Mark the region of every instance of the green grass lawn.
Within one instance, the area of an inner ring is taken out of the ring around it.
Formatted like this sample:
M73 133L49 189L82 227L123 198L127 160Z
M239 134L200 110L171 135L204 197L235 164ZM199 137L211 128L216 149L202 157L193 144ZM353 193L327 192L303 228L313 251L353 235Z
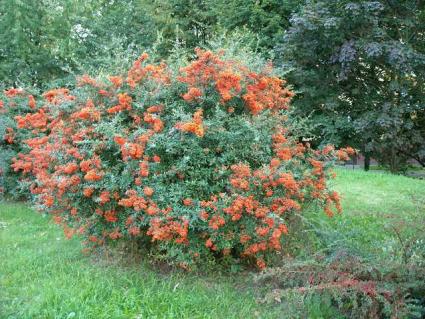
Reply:
M36 213L22 204L2 203L0 207L0 318L279 318L279 308L257 303L251 280L252 274L226 275L220 274L200 276L176 271L166 274L145 263L131 263L121 266L83 255L78 238L66 241L60 228L49 221L49 218ZM394 253L391 249L396 236L386 227L394 221L393 225L414 222L416 217L425 214L425 181L379 173L367 173L360 171L338 170L338 177L334 187L342 194L344 214L331 220L321 217L320 221L326 224L340 241L349 240L353 246L383 256Z
M406 241L418 234L423 234L425 230L425 181L401 176L397 176L382 172L366 172L358 170L338 170L338 177L334 188L341 194L344 213L331 219L322 219L321 221L329 226L330 231L334 233L335 241L345 242L352 248L356 249L366 257L368 253L375 258L389 258L400 253L400 239Z
M238 282L244 281L242 277L198 277L178 272L171 274L162 274L146 264L139 265L119 266L105 262L97 262L81 253L81 246L78 239L66 240L58 226L51 223L48 218L35 213L21 204L2 204L0 208L0 288L0 318L242 318L251 318L260 313L262 318L268 316L255 301L249 290L236 288Z

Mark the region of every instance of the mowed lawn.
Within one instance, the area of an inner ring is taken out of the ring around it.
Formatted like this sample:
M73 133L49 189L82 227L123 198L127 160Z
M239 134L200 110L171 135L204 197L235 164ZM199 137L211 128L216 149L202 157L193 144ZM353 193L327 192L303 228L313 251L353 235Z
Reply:
M120 266L108 261L95 261L93 257L83 256L78 239L66 240L60 228L50 222L48 218L40 215L20 204L1 204L0 209L0 318L163 318L252 318L261 311L250 292L236 286L244 279L217 276L201 277L176 271L171 274L164 274L145 264L139 265L133 264ZM263 313L260 317L268 317Z
M281 309L257 303L250 273L198 275L179 271L163 272L145 262L120 265L103 259L99 260L81 253L81 245L78 239L65 240L61 229L44 216L36 213L23 204L3 203L0 207L0 318L231 318L279 318ZM369 173L339 169L335 187L341 193L343 200L344 214L331 220L321 217L335 234L337 240L350 240L359 249L365 249L378 254L390 253L394 237L388 228L388 223L412 222L412 218L425 213L425 181L381 173Z
M338 177L334 188L341 194L343 206L343 214L330 219L322 218L323 222L329 225L329 231L334 233L335 241L339 241L342 245L346 244L351 249L357 249L359 254L365 256L369 255L372 259L388 258L401 253L400 248L400 239L405 246L413 238L423 237L425 233L425 180L415 179L403 176L399 176L377 171L373 172L346 170L338 170Z

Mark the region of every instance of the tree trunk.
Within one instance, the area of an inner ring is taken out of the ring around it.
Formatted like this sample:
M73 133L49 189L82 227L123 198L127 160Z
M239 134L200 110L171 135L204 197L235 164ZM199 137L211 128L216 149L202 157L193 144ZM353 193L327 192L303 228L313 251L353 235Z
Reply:
M370 155L367 151L364 155L364 169L365 171L369 171L370 167Z

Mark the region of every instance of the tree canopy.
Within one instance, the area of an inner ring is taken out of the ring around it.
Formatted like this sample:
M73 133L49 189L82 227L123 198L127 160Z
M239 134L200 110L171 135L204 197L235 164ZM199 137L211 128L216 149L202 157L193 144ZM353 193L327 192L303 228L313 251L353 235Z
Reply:
M290 27L285 35L283 43L278 49L280 61L291 69L290 80L301 92L297 102L298 112L305 116L310 115L316 127L315 132L321 140L332 141L337 144L354 144L365 152L371 152L375 157L395 170L408 158L416 158L423 166L425 158L424 145L425 134L424 99L425 87L424 4L417 1L358 1L338 0L336 1L307 1L300 11L292 16Z

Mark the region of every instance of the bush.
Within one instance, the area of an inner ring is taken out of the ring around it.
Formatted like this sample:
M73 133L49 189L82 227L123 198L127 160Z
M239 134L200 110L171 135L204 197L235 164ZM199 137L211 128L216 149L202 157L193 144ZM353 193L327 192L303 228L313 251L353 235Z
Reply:
M424 268L419 264L413 262L405 263L397 263L393 261L375 262L368 261L346 251L339 251L329 256L319 256L311 260L287 260L283 266L270 268L257 275L255 279L257 285L269 287L270 291L261 298L261 302L269 303L274 302L281 303L284 310L285 318L303 317L310 317L314 314L319 313L314 317L321 317L326 313L326 317L339 318L423 318L425 311L424 285L425 273ZM286 317L287 310L291 308L291 313Z
M274 75L271 64L262 64L253 56L243 62L222 52L216 53L198 49L194 60L183 67L184 57L167 63L147 64L147 53L138 58L125 76L111 76L107 79L94 79L88 76L80 77L74 91L60 88L46 92L34 111L16 117L17 126L25 133L33 136L24 141L29 148L14 159L12 168L34 178L31 189L40 209L53 213L55 222L62 224L68 237L76 233L85 236L88 250L120 239L136 241L156 254L185 268L211 258L231 260L242 258L263 268L270 253L279 251L293 214L301 212L306 205L315 202L330 216L340 209L338 194L327 189L327 180L332 174L329 169L335 156L343 159L348 156L344 150L335 151L331 145L319 151L291 136L285 113L294 94L284 86L285 82ZM20 97L9 95L9 103Z
M13 158L20 152L25 152L28 150L22 141L30 137L33 133L22 130L18 130L14 117L31 111L36 108L36 102L34 96L30 94L22 89L9 89L11 90L0 91L0 198L5 196L15 199L25 198L29 195L25 188L19 186L25 183L24 179L20 179L20 175L14 171L10 166Z

